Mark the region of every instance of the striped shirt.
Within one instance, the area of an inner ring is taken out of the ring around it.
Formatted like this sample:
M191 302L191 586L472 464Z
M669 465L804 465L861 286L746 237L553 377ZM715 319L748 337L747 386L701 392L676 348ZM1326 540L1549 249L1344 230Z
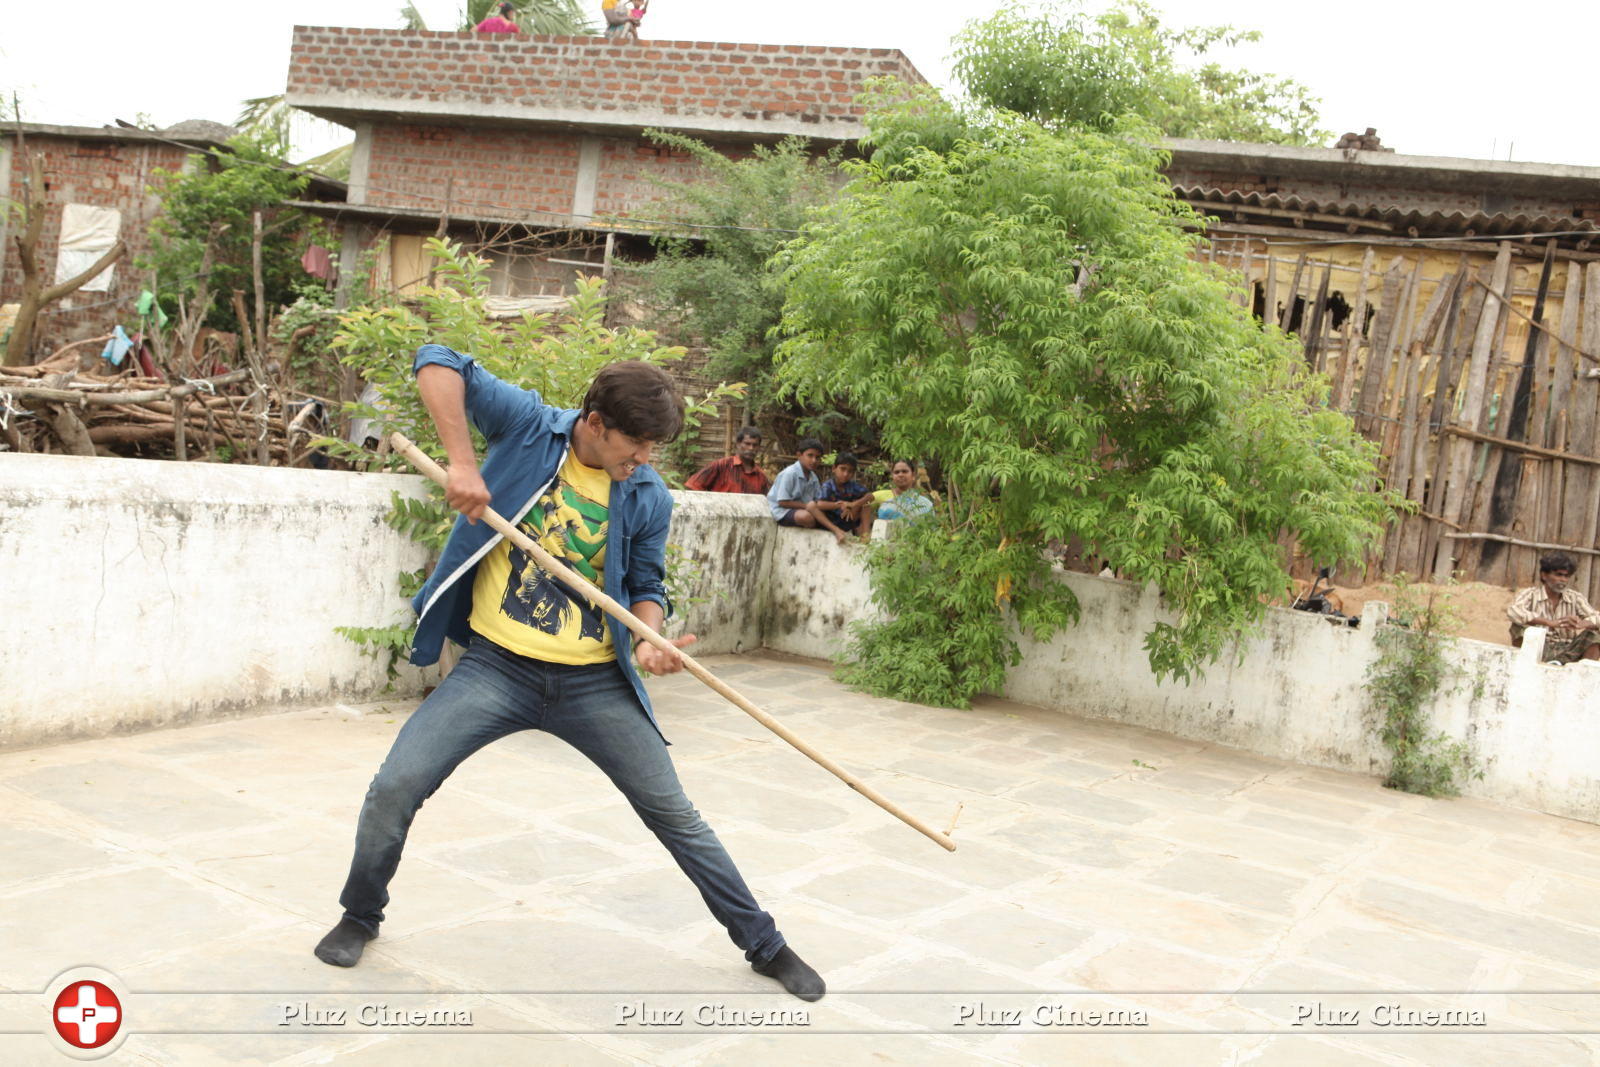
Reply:
M1578 617L1591 626L1600 626L1600 613L1593 608L1584 596L1569 586L1563 592L1560 600L1553 607L1542 584L1519 591L1506 612L1513 625L1524 626L1532 625L1535 618L1547 618L1555 620L1571 617Z

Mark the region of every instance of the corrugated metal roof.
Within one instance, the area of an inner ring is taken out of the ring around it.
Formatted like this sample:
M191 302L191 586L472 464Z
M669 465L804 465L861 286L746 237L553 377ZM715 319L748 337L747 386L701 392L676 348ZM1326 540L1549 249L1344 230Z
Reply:
M1207 213L1231 207L1244 213L1270 214L1279 212L1329 226L1350 225L1358 232L1388 232L1400 236L1415 236L1495 235L1575 231L1600 233L1600 226L1595 221L1566 215L1511 213L1421 211L1345 200L1320 200L1284 194L1222 189L1217 187L1173 185L1177 195Z

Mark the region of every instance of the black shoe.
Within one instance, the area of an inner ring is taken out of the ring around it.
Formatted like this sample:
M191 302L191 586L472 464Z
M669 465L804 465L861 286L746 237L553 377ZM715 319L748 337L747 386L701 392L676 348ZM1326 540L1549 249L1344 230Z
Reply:
M819 974L802 960L790 947L784 946L769 960L764 963L752 963L752 969L759 974L776 979L788 992L805 1001L816 1001L822 998L826 990L825 983Z
M360 960L366 943L377 935L346 916L317 944L314 951L317 958L328 964L343 967L352 967Z

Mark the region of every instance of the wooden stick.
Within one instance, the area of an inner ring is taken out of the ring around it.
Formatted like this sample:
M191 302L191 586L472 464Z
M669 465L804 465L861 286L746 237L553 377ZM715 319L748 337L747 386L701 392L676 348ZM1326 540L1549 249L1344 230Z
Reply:
M690 673L856 791L949 851L955 851L956 845L948 835L933 829L896 805L806 743L776 719L762 710L634 615L629 610L554 557L492 509L485 507L481 519L535 560L542 568L621 623L635 635L662 651L678 657ZM388 437L395 450L403 455L423 473L441 485L446 483L446 472L404 435L396 432Z
M1584 455L1569 451L1545 448L1502 437L1482 433L1458 426L1448 426L1441 429L1442 434L1458 436L1469 440L1493 445L1514 451L1531 455L1581 464L1600 465L1600 457Z
M1367 327L1366 316L1368 304L1367 292L1375 256L1373 249L1369 247L1364 254L1355 305L1350 318L1346 320L1346 342L1337 386L1334 393L1334 407L1338 410L1349 408L1354 379L1354 372L1357 354Z
M1507 380L1507 395L1502 398L1502 436L1535 445L1544 445L1543 406L1535 397L1543 394L1546 384L1541 373L1543 358L1548 358L1548 346L1541 346L1542 335L1530 329L1525 340L1522 367ZM1503 457L1491 490L1490 505L1484 529L1513 534L1528 534L1528 507L1537 503L1524 489L1525 483L1535 481L1536 463L1524 452L1522 462L1507 462ZM1533 561L1525 558L1526 553L1505 551L1500 543L1485 541L1480 558L1479 579L1491 584L1503 584L1507 570L1522 574ZM1542 322L1553 272L1555 240L1551 239L1547 245L1535 297L1532 321Z
M1451 540L1489 541L1536 549L1555 550L1593 555L1600 555L1600 548L1587 548L1579 546L1533 542L1499 534L1482 532L1474 533L1462 533L1446 532L1442 536Z
M0 383L12 396L55 401L62 401L91 406L100 405L135 404L187 396L200 390L208 383L213 386L232 383L248 377L250 371L242 369L208 379L173 386L126 392L95 391L87 388L73 388L67 389L38 386L16 386Z
M1555 330L1545 322L1535 320L1528 314L1513 306L1508 306L1508 310L1514 315L1526 321L1531 329L1543 332L1547 334L1554 334ZM1573 352L1578 356L1591 361L1600 362L1600 356L1588 348L1593 346L1593 339L1585 338L1585 347L1572 346ZM1475 284L1488 288L1487 283L1474 278Z
M1279 322L1280 328L1287 333L1293 319L1296 301L1299 297L1299 292L1309 253L1302 252L1298 258L1295 266L1285 307Z
M1464 385L1461 418L1475 425L1484 402L1490 358L1500 312L1499 293L1510 283L1511 249L1509 243L1502 241L1495 262L1493 276L1478 320ZM1470 519L1472 496L1468 479L1472 449L1465 439L1453 443L1447 467L1445 492L1440 513L1445 520L1460 524ZM1434 582L1449 582L1458 561L1441 542L1434 570Z

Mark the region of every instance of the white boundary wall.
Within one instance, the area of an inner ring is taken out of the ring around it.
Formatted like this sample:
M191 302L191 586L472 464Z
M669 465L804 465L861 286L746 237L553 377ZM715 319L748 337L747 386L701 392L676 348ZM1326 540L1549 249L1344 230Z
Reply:
M1023 663L1010 671L1004 697L1080 716L1111 720L1297 762L1382 777L1389 764L1362 686L1377 656L1373 622L1387 614L1387 605L1368 604L1360 629L1341 628L1308 613L1271 609L1260 632L1242 642L1242 657L1217 663L1194 685L1158 684L1145 660L1144 636L1164 614L1158 593L1122 581L1058 571L1080 600L1081 622L1044 644L1022 639ZM1434 728L1467 744L1484 776L1463 782L1463 793L1600 823L1600 663L1551 668L1536 662L1543 638L1534 630L1521 650L1464 639L1449 641L1446 655L1456 668L1455 683L1439 694L1428 711ZM762 643L775 650L824 659L838 654L845 644L838 623L871 611L868 585L856 547L839 548L829 536L777 529Z
M387 684L383 666L332 630L341 625L381 626L404 620L411 612L399 595L397 574L422 566L423 552L383 522L393 492L418 493L418 478L258 467L80 457L0 455L0 748L179 723L275 705L376 698ZM408 669L397 689L415 693L422 673Z
M421 493L418 477L70 457L0 455L0 748L178 723L276 705L378 698L387 683L381 666L331 630L338 625L383 626L409 618L395 575L421 565L421 551L384 523L392 491ZM1243 657L1217 664L1195 685L1157 684L1146 664L1142 638L1161 614L1158 596L1118 581L1062 572L1082 603L1082 622L1044 645L1028 642L1003 696L1077 715L1112 720L1309 764L1381 776L1388 764L1361 686L1375 655L1372 605L1361 630L1340 629L1306 613L1272 610L1261 632L1243 641ZM679 492L672 539L700 568L697 591L716 593L705 603L681 606L676 628L699 634L698 654L769 649L829 658L844 648L847 624L871 611L860 547L839 547L823 533L776 528L761 498ZM1533 639L1521 651L1462 639L1450 645L1459 683L1433 703L1434 726L1472 749L1484 776L1465 783L1465 793L1600 823L1600 666L1541 667ZM397 690L414 694L430 675L406 668Z

